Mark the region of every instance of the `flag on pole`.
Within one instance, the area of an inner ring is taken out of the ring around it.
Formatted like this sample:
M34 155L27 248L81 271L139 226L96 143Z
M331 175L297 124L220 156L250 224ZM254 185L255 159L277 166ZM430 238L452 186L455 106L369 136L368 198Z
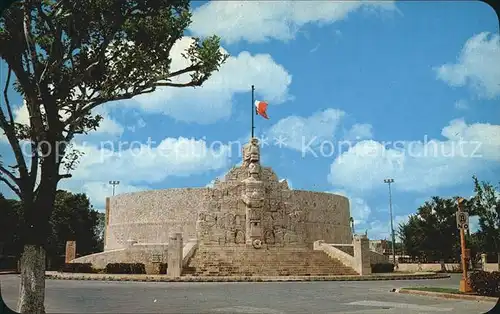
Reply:
M268 102L256 100L258 101L255 101L256 113L266 119L270 119L269 118L266 111L267 111L267 106L269 105L266 103Z

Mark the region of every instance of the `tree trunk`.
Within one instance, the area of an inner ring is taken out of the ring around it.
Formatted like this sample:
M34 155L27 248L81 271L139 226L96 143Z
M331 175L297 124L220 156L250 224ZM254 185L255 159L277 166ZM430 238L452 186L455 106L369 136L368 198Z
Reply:
M40 245L25 245L23 253L21 257L21 274L20 291L18 305L18 313L31 313L36 314L41 313L45 313L44 303L45 291L45 249Z

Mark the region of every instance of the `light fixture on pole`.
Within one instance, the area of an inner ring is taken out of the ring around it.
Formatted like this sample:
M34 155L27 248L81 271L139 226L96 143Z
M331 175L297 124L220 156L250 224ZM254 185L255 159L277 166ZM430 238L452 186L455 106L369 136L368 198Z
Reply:
M116 195L115 194L115 186L120 184L120 181L109 181L109 184L112 185L112 196Z
M351 218L349 220L351 224L351 228L353 236L354 236L355 232L354 223L354 221L353 217L349 217Z
M389 203L390 219L391 235L392 239L391 243L392 248L393 262L396 267L395 244L395 236L393 224L393 220L392 203L392 199L391 184L394 183L394 179L390 178L386 178L388 179L384 179L384 183L388 183L389 193Z

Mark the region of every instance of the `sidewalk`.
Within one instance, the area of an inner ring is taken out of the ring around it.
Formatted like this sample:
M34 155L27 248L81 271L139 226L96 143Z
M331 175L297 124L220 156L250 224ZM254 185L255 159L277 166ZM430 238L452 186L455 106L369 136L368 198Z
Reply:
M495 297L481 296L469 294L461 294L437 292L425 291L409 289L401 289L396 291L401 294L406 294L419 295L433 297L451 299L471 300L475 301L498 302L499 298Z
M365 276L298 276L283 276L279 277L261 276L193 276L171 277L164 275L140 275L118 274L90 274L70 273L50 272L46 272L46 279L65 280L88 280L111 281L142 281L165 282L270 282L293 281L364 281L387 280L407 280L430 279L449 278L450 276L446 274L426 273L404 274L393 273L387 274L377 274Z

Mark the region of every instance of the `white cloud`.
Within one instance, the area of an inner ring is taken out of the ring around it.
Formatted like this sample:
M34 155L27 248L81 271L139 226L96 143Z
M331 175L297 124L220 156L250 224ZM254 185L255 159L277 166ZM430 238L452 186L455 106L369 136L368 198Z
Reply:
M170 176L186 176L211 170L218 170L227 166L230 154L229 146L222 146L210 147L205 141L180 137L181 138L166 138L157 145L152 141L144 143L134 142L119 142L111 146L111 142L105 144L101 147L97 147L88 145L75 147L85 153L81 158L78 167L73 173L75 180L83 180L98 181L119 180L125 183L142 182L152 183L161 181Z
M454 87L468 86L476 91L480 97L490 99L500 96L500 36L497 34L492 34L484 32L471 37L465 44L455 64L445 64L437 68L437 77Z
M332 141L342 119L346 115L343 111L335 109L327 109L323 111L315 113L309 117L291 116L280 120L268 130L267 135L270 139L282 137L285 141L286 147L301 151L312 141L311 147L316 147L326 140Z
M231 44L243 40L254 43L264 42L273 39L284 41L291 40L303 26L313 23L320 25L326 25L346 19L349 14L362 8L371 9L378 9L391 11L395 9L395 4L391 1L262 1L211 1L194 10L193 21L189 29L195 36L205 36L217 34L226 42Z
M378 220L372 221L366 226L365 230L360 230L356 233L364 233L367 229L369 239L374 240L382 239L386 239L390 241L392 237L391 233L390 222L390 216L388 219L383 221ZM396 242L400 241L398 234L398 227L401 223L405 223L408 221L409 215L402 215L400 216L394 216L393 224Z
M123 128L117 121L113 119L108 111L109 107L105 105L103 105L96 108L91 113L95 115L97 114L101 115L103 119L100 124L96 131L92 131L85 137L94 135L99 136L120 136L123 132ZM19 106L13 108L14 122L26 125L30 125L29 115L28 110L26 106L26 102L23 102L23 104ZM63 120L68 115L61 111L61 115Z
M345 140L354 140L369 139L373 137L373 129L371 124L354 124L346 133L344 137Z
M116 180L121 182L116 187L116 194L147 190L148 184L160 182L171 176L186 176L203 173L207 171L219 171L227 168L229 164L230 150L229 146L211 146L203 140L191 139L181 137L177 138L166 138L157 145L153 142L143 144L122 142L122 149L119 142L113 147L106 145L99 147L88 145L78 145L74 147L86 153L80 158L77 168L72 173L73 177L62 181L60 187L76 192L86 193L96 208L102 208L106 197L112 195L112 189L109 184L109 180Z
M130 106L139 105L141 109L153 113L161 113L182 121L209 124L221 119L228 119L231 114L234 94L245 93L250 97L251 85L255 85L256 91L256 96L269 102L270 106L280 104L292 98L288 91L292 78L285 68L275 62L269 54L259 54L253 55L245 51L236 56L230 56L226 62L221 67L219 71L214 73L201 87L193 88L177 88L169 87L159 88L153 93L136 96L133 101L125 102ZM171 51L172 59L171 71L176 71L184 68L190 64L181 54L191 45L192 41L191 37L184 37L175 44ZM189 74L178 77L176 81L189 82Z
M105 208L105 198L112 196L112 187L109 183L109 181L81 181L72 179L70 180L62 180L59 188L69 190L75 193L85 193L88 197L95 209L103 212ZM145 185L131 185L126 183L120 182L120 184L115 187L115 195L148 190L151 188Z
M331 166L328 180L335 186L341 186L353 191L367 191L382 186L384 178L391 177L395 180L394 187L400 190L421 192L433 190L438 187L452 186L469 179L478 170L488 166L484 161L500 161L500 125L478 124L467 125L463 120L453 120L447 127L443 128L442 134L447 140L404 141L386 143L370 140L357 143L335 159Z
M331 192L331 193L343 196L349 198L350 210L350 214L353 218L356 232L360 231L355 226L363 226L367 224L369 219L372 212L371 208L363 198L356 196L351 195L351 193L347 193L346 191L342 190Z

